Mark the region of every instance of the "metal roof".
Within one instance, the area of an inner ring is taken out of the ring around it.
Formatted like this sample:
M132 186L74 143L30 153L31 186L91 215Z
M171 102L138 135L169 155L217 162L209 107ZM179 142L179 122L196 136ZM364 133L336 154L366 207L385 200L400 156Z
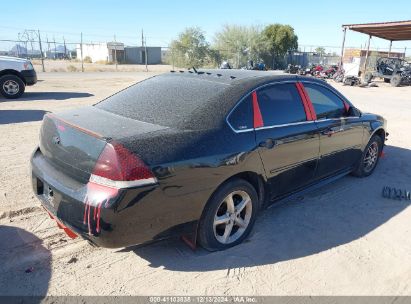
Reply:
M344 25L342 26L351 30L359 32L391 41L398 41L411 40L411 19L406 21L400 21L377 23L355 24L350 24Z

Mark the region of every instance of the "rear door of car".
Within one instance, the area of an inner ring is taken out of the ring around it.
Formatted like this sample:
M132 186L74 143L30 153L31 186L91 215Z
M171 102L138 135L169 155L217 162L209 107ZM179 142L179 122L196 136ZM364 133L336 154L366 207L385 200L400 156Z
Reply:
M294 82L282 82L264 86L253 92L254 125L257 147L272 191L270 199L282 196L305 186L313 181L319 155L319 137L317 128L305 103L298 84Z
M334 174L354 166L361 156L361 149L362 145L364 128L361 119L355 113L351 114L349 110L349 103L325 85L311 82L303 82L305 90L312 104L316 114L316 124L319 130L320 138L320 158L316 175L316 178L322 178Z

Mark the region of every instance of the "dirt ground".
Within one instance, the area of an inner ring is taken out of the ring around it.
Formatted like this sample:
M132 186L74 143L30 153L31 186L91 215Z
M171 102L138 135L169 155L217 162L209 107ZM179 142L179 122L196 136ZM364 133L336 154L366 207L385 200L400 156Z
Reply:
M83 62L83 67L85 72L147 72L145 65L129 64L118 64L117 66L114 64L92 63ZM44 62L45 72L81 72L82 68L81 61L77 60L57 60L46 59ZM169 71L173 66L162 64L156 65L149 65L147 68L149 72L156 72L156 73ZM36 59L31 61L36 71L42 71L42 65L41 60Z
M145 246L114 250L91 247L86 241L69 239L44 212L33 195L30 182L29 157L38 142L38 135L42 117L48 111L55 112L91 104L127 86L153 74L131 72L105 73L39 73L40 83L27 89L27 93L17 101L0 100L0 295L265 295L411 295L411 213L410 202L384 199L381 195L383 186L388 185L411 190L411 87L394 88L381 82L376 88L345 87L339 84L333 84L362 110L381 114L387 119L390 134L386 154L371 177L360 179L349 176L298 199L271 208L260 215L253 233L243 244L223 252L210 253L200 248L195 253L179 240L171 240Z

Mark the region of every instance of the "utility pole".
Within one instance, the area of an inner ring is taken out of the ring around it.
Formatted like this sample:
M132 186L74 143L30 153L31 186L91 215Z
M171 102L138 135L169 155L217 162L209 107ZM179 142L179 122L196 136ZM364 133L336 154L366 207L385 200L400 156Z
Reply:
M81 31L81 41L80 45L81 55L81 66L82 72L84 72L84 68L83 53L83 35Z
M144 43L144 37L143 30L142 28L141 37L141 47L143 47Z
M42 71L45 72L44 62L44 58L42 49L42 45L41 40L40 32L38 29L38 34L39 44L41 57L42 65Z

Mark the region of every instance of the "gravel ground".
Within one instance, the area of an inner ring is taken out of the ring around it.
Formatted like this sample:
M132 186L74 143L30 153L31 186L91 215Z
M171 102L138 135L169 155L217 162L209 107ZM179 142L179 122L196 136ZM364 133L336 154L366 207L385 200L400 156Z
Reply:
M268 209L258 219L253 234L241 245L223 252L208 253L200 248L195 253L178 240L163 241L150 245L117 250L96 248L81 239L70 240L44 212L33 195L30 184L29 157L38 142L38 135L42 117L48 111L55 112L91 104L137 81L153 75L153 73L112 72L98 73L39 73L40 83L27 89L27 93L17 101L0 100L0 131L2 144L0 150L0 295L314 295L411 295L411 215L410 202L390 200L380 197L383 185L390 185L411 190L411 137L410 128L411 106L411 87L394 88L381 82L376 88L345 87L339 84L333 84L362 110L381 114L387 119L390 134L386 154L371 177L360 179L349 176L298 199Z

